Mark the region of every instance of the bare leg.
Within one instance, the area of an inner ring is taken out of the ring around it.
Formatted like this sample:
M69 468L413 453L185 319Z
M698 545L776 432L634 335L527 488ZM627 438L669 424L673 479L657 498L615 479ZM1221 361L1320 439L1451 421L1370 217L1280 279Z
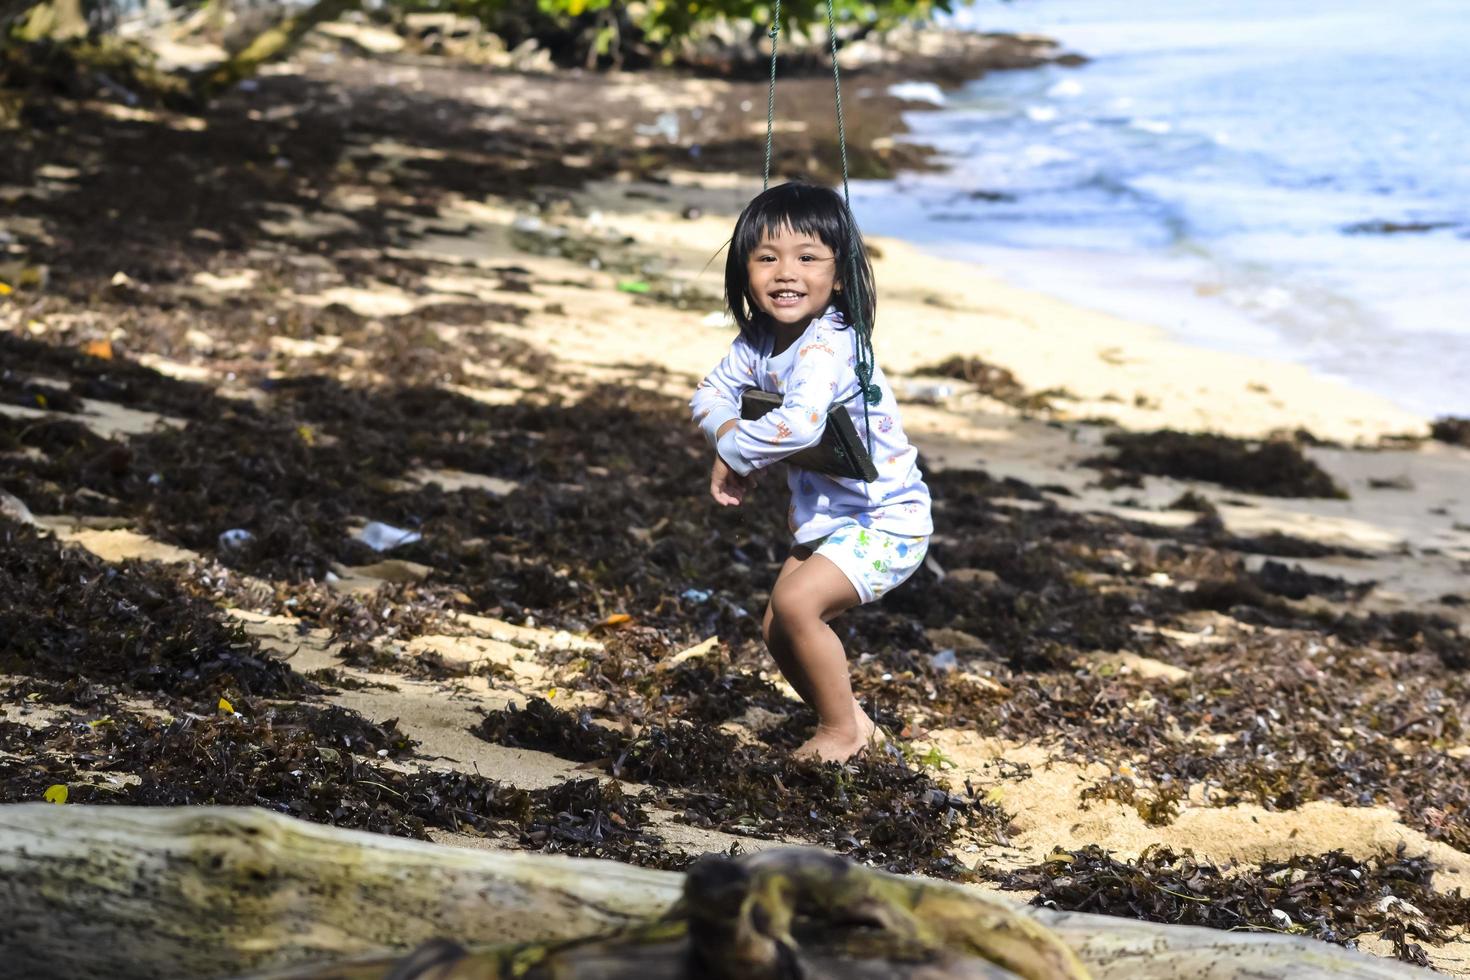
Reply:
M839 638L826 622L861 601L847 577L827 559L799 548L785 564L775 586L765 620L766 640L778 665L795 690L819 714L818 732L794 753L827 761L843 761L865 747L875 728L852 695L846 656Z

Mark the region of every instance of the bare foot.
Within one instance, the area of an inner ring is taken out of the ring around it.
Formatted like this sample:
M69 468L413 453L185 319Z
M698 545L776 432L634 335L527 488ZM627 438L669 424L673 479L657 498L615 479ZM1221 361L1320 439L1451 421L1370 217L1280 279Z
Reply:
M795 758L813 759L820 762L844 762L873 744L881 744L882 735L854 698L855 724L849 728L841 730L831 726L819 725L815 734L792 753Z
M872 720L861 707L860 703L854 698L854 709L860 731L866 733L865 740L870 746L881 746L887 742L888 738L887 733Z

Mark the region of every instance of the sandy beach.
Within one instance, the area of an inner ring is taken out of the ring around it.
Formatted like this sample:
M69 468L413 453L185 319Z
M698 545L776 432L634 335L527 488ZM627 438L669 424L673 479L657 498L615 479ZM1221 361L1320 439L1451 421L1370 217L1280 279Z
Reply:
M110 567L202 604L187 607L323 686L320 694L242 688L236 667L212 687L99 667L90 694L66 680L74 666L40 609L11 605L9 630L50 640L6 651L0 751L10 803L66 782L75 801L230 802L88 745L63 729L106 715L136 734L192 711L223 739L217 696L263 733L282 702L341 706L416 743L412 750L343 749L389 771L473 774L531 791L613 774L602 755L563 750L516 711L542 697L576 736L692 726L775 760L809 721L767 660L752 626L783 552L780 491L768 484L740 514L717 514L698 477L709 461L683 405L732 338L719 310L724 238L759 181L757 84L709 79L510 73L321 53L320 45L229 103L211 158L269 203L255 210L193 191L171 205L169 179L198 146L186 116L84 105L0 169L1 226L12 261L46 269L45 283L1 298L4 488L37 525L24 531L13 502L2 526L33 577L21 603L42 598L51 569ZM1470 892L1470 740L1464 727L1470 645L1470 450L1428 439L1428 420L1289 364L1189 347L1154 326L1084 310L894 239L876 239L877 355L894 382L938 505L930 567L885 603L852 616L847 636L857 689L898 737L905 765L972 803L962 826L921 862L854 831L853 845L690 801L690 793L733 793L720 778L672 784L654 764L619 785L647 811L634 844L570 850L674 867L693 854L802 840L1028 898L1065 892L1045 870L1097 846L1122 863L1186 852L1230 876L1304 856L1427 858L1428 894ZM1340 497L1270 493L1097 463L1121 450L1112 437L1162 430L1286 443L1341 491ZM1393 956L1381 919L1392 915L1438 970L1470 977L1470 940L1439 911L1389 907L1356 941L1366 951ZM97 168L139 126L157 139L162 169L118 202L117 241L92 225L93 204L120 189ZM545 847L546 832L420 817L424 836L459 847ZM818 77L795 82L791 166L823 147ZM956 357L1007 370L1024 397L926 370ZM923 155L889 146L900 102L863 120L860 138L899 167ZM370 520L420 532L422 539L376 555L350 537ZM348 105L339 131L318 124L332 105ZM678 144L648 128L673 112ZM1287 930L1313 935L1312 920L1285 912Z

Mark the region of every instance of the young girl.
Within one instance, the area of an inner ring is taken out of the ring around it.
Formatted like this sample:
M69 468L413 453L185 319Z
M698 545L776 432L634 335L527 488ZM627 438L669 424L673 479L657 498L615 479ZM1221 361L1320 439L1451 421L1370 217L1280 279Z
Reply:
M871 325L874 310L871 266L843 199L830 189L790 182L763 192L740 215L730 242L726 268L726 300L740 330L727 356L695 390L692 413L716 451L709 492L721 506L740 506L762 469L820 441L830 407L840 404L849 412L861 440L870 447L879 478L872 482L826 476L792 466L787 469L791 500L787 518L795 543L775 582L764 618L763 635L784 677L819 717L818 730L796 753L824 761L844 761L867 746L876 728L852 694L844 648L828 622L848 608L873 601L908 578L923 560L932 529L929 494L899 420L895 398L881 371L873 364L869 386L861 383L858 321ZM783 404L755 421L740 420L741 392L752 387L783 395Z

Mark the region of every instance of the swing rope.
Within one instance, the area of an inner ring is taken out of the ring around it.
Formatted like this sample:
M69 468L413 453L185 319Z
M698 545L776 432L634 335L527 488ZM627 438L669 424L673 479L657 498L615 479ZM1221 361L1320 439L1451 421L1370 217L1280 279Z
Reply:
M868 451L871 457L873 444L868 407L878 404L882 396L881 389L873 380L875 358L871 339L872 325L864 320L863 311L867 306L857 263L858 247L856 223L851 210L844 116L842 104L833 0L826 0L825 4L834 86L834 97L841 169L844 207L847 211L850 239L847 251L847 282L850 298L849 307L853 319L855 354L855 371L858 381L858 393L862 396L865 433ZM763 180L763 190L768 189L772 161L774 122L774 105L777 71L777 50L781 19L781 0L774 0L772 23L768 33L771 40L770 75L768 91L768 112Z
M775 0L772 24L768 33L771 43L770 68L770 78L768 92L768 114L763 175L763 191L768 190L772 159L774 120L774 104L777 68L777 55L781 18L781 0Z

